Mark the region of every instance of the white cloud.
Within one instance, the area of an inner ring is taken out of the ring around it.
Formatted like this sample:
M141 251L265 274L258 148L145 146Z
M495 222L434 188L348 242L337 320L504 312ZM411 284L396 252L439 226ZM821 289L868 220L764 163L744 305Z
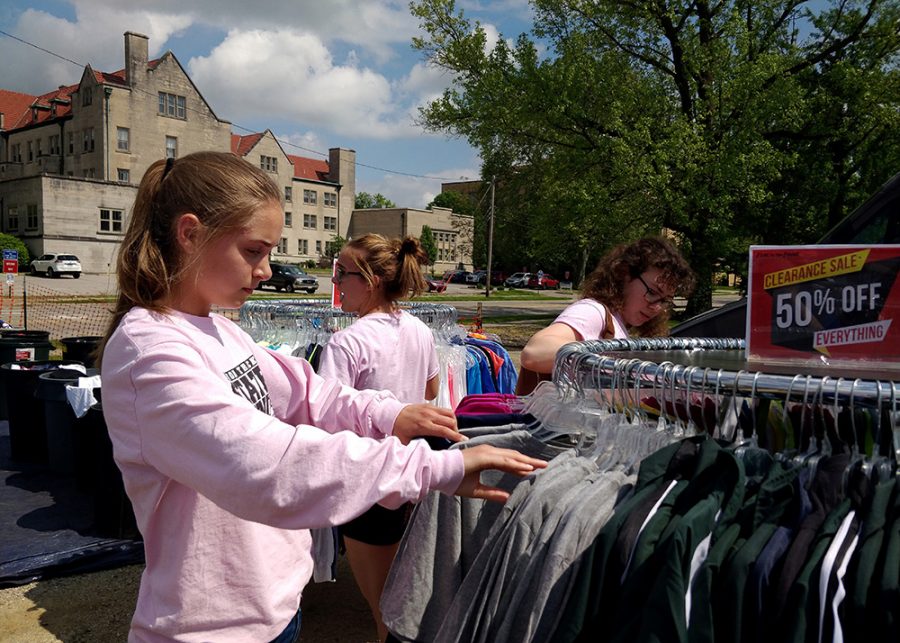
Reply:
M448 168L436 172L434 176L443 178L428 178L409 176L397 174L385 174L369 180L358 179L357 192L380 193L401 207L417 208L424 209L441 191L441 183L456 180L475 180L480 176L479 171L473 168Z

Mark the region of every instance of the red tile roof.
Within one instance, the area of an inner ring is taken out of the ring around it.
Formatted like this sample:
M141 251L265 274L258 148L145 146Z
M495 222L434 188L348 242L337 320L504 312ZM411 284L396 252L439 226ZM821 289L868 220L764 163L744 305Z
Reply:
M78 88L78 84L66 86L61 86L55 90L38 96L22 94L6 90L0 89L0 110L5 116L5 127L7 131L45 122L50 120L68 115L71 111L71 96ZM100 85L113 85L126 86L125 70L122 69L112 73L93 71L95 79ZM148 63L149 68L154 68L160 60L153 60ZM50 109L54 102L57 108L55 116ZM32 106L40 108L34 114Z
M314 159L292 155L287 155L289 160L293 163L294 169L294 176L297 178L324 181L329 181L329 175L330 169L327 161Z
M264 133L256 133L244 136L232 134L231 143L231 148L233 153L241 157L246 156L249 152L264 135Z

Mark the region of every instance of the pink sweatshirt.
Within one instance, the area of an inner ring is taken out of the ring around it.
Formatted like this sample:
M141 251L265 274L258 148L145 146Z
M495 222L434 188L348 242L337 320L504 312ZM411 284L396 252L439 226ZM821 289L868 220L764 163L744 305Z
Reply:
M464 476L460 451L432 452L423 441L408 447L388 436L403 405L387 392L358 391L318 377L304 360L278 355L256 345L239 327L221 316L196 317L178 313L163 315L135 307L126 315L106 346L102 364L104 414L120 469L144 540L146 562L129 641L269 641L280 633L299 607L300 595L312 572L310 528L345 523L378 502L390 508L421 499L430 489L453 493Z
M323 377L334 378L357 389L389 390L401 401L412 403L425 403L425 383L439 373L433 333L427 325L409 313L401 310L394 314L378 312L362 316L347 328L334 334L324 348L317 371Z

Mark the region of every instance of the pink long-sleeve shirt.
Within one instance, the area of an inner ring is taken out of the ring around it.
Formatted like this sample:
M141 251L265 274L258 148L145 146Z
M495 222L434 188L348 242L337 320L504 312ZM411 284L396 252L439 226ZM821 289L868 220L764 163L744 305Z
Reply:
M312 574L310 528L346 523L377 502L389 507L421 499L430 489L452 494L464 475L459 451L432 452L422 441L408 447L388 436L403 405L387 392L357 391L317 376L305 361L276 354L258 346L237 326L221 316L197 317L174 312L163 316L137 307L126 315L106 346L102 364L103 409L118 464L144 540L146 562L129 641L269 641L280 633L299 607L300 593Z

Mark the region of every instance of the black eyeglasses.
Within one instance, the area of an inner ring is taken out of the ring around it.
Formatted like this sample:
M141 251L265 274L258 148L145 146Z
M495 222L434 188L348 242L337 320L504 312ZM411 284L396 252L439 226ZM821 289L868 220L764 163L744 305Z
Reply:
M363 273L358 271L349 271L345 269L340 265L337 265L335 272L335 279L337 283L341 283L344 277L348 275L358 275L362 277Z
M674 301L672 298L664 297L651 288L642 277L640 274L637 277L645 288L644 297L648 304L663 307L670 307L674 305Z

